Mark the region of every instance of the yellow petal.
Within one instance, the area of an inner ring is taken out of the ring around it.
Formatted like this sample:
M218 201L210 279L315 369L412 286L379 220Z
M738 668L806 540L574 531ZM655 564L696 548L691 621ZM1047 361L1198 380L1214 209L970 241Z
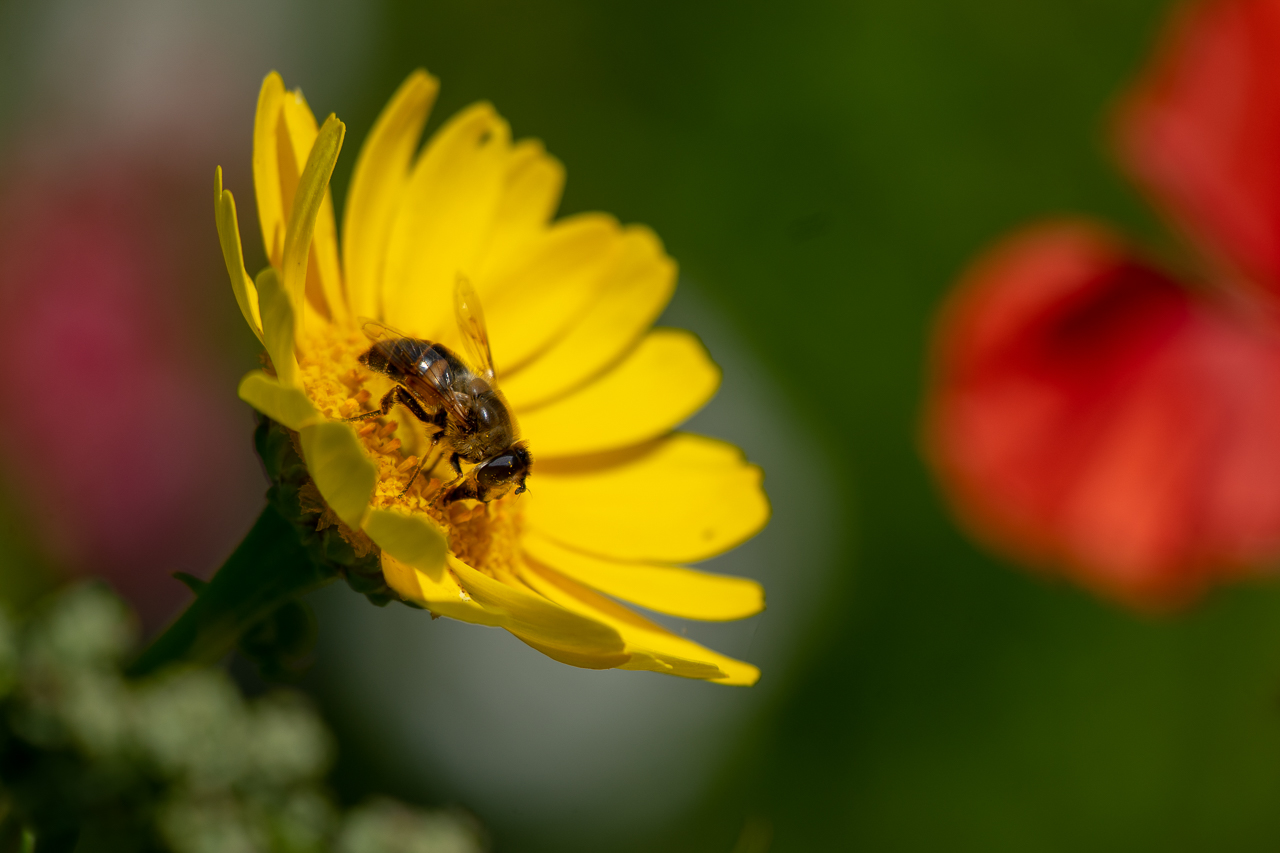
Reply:
M719 386L720 372L698 339L684 330L658 329L651 332L621 363L595 381L552 403L528 412L517 411L522 433L539 459L609 450L641 443L668 432L703 406Z
M347 303L342 287L338 253L337 231L331 194L326 176L319 206L314 217L313 234L308 254L305 290L309 301L326 319L347 317ZM282 127L287 127L297 163L308 162L315 151L319 136L315 119L300 90L285 94L282 105ZM286 208L291 219L297 212L298 194L293 195L294 207ZM299 189L307 178L300 172L296 183ZM286 225L286 247L289 229ZM340 149L341 135L337 143Z
M404 597L422 604L435 613L471 623L505 628L526 642L558 660L572 658L583 662L573 664L600 667L601 658L611 658L610 666L626 661L621 638L613 628L564 608L522 587L511 586L479 572L449 554L443 567L435 571L416 570L384 552L383 559L384 574L389 585Z
M488 625L498 628L497 618L475 602L444 567L430 573L415 568L383 551L383 577L402 599L418 603L439 616L444 616L478 625Z
M537 592L566 608L609 625L621 634L632 660L618 668L653 671L685 677L710 680L723 684L744 686L753 684L759 679L759 670L754 666L717 653L689 640L677 636L650 621L581 585L534 562L527 562L520 576Z
M300 89L282 92L278 105L275 132L279 164L282 201L286 225L296 199L298 180L311 151L318 133L318 124Z
M404 564L426 572L438 573L440 567L444 564L447 548L445 536L439 527L422 516L386 509L372 508L363 522L363 529L384 552L390 554Z
M610 561L569 549L536 534L526 534L522 541L523 552L542 565L606 594L626 600L648 609L684 618L714 621L736 620L756 614L764 608L764 591L760 584L750 579L707 573L683 567Z
M380 115L359 154L344 211L343 259L347 292L354 314L373 317L379 310L377 297L391 222L408 177L408 167L440 85L435 78L418 68L405 80Z
M660 641L638 638L627 648L631 653L631 661L617 668L634 671L647 671L693 679L704 680L741 686L749 686L757 681L760 674L755 667L736 661L742 669L743 674L736 677L716 664L706 660L700 660L698 652L692 649L649 648L654 645L662 646ZM709 649L690 643L706 657L712 656ZM734 659L725 658L728 662Z
M308 159L318 134L315 118L300 91L286 92L279 74L273 72L265 78L260 93L255 121L253 167L260 222L270 264L280 268L284 261L284 248L303 165ZM336 231L331 198L326 191L315 217L314 238L307 256L308 263L304 286L308 300L325 317L343 316L346 311L338 262Z
M516 634L517 638L532 648L560 663L581 668L601 670L624 667L634 657L626 651L592 653L572 652L541 644Z
M740 450L730 444L691 434L679 433L640 447L592 456L536 461L525 497L526 525L574 549L624 561L672 563L696 562L727 550L760 531L769 517L769 506L761 486L761 469L744 461Z
M238 391L240 398L259 412L293 430L298 431L317 422L321 415L301 388L281 384L278 380L262 371L252 371L241 380Z
M488 239L503 185L510 148L510 129L489 104L482 103L470 107L451 119L432 137L414 167L390 230L380 319L412 335L434 339L454 331L452 295L459 273L473 279L478 255Z
M502 377L502 389L516 410L530 408L557 398L601 374L633 348L670 299L676 276L676 265L665 253L658 238L648 228L629 226L624 231L622 246L613 271L607 274L602 293L571 327L555 343L517 373Z
M404 599L423 605L434 613L474 624L500 627L501 617L487 610L473 599L458 584L453 575L442 567L434 572L421 571L398 560L385 550L380 557L384 576L388 585Z
M475 282L484 302L499 377L508 374L562 336L601 294L621 248L621 229L612 217L595 213L566 218L484 268Z
M327 421L307 427L299 432L304 459L311 477L328 505L345 523L354 528L360 527L376 483L377 469L367 456L350 426L342 422Z
M281 283L274 267L267 267L260 273L256 282L263 326L263 341L277 375L284 385L298 387L298 367L295 353L296 325L294 305Z
M269 262L277 267L282 260L287 208L282 195L279 133L277 128L285 92L281 76L273 71L266 76L261 87L255 117L253 155L253 172L258 214ZM293 159L293 150L290 146L287 152L294 170L290 177L290 205L292 200L292 187L296 185L297 167Z
M342 144L346 126L331 114L317 135L298 183L286 231L281 269L284 287L296 306L303 303L313 236L316 232L317 216L327 197L329 181Z
M256 288L244 267L242 247L234 199L230 192L223 189L221 168L217 167L215 173L215 219L221 247L237 303L247 323L261 342L263 335Z
M450 555L448 559L449 568L470 597L490 612L502 616L501 626L527 642L575 655L594 657L619 654L623 649L622 639L616 630L597 619L566 608L526 589L497 580L474 569Z
M539 140L526 139L514 144L506 169L506 176L502 196L497 209L492 237L487 253L495 257L501 257L521 244L538 235L547 227L559 204L565 180L564 168L560 162L546 152Z

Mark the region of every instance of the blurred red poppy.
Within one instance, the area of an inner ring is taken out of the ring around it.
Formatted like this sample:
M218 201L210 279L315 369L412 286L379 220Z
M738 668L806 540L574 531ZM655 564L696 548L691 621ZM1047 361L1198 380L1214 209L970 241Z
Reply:
M926 423L927 450L957 511L980 535L1032 563L1053 568L1102 594L1145 608L1187 603L1215 580L1257 572L1280 553L1280 205L1280 0L1208 0L1181 9L1153 62L1121 105L1115 142L1122 164L1182 238L1196 261L1195 272L1162 268L1098 224L1052 221L1011 236L974 263L943 313L937 327Z

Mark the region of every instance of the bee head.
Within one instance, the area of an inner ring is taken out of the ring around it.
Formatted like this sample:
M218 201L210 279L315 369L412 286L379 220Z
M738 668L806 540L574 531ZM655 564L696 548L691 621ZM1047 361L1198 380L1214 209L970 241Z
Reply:
M531 468L532 458L524 442L519 442L478 466L475 471L478 499L487 501L502 497L514 490L514 494L520 494L526 491L525 481Z

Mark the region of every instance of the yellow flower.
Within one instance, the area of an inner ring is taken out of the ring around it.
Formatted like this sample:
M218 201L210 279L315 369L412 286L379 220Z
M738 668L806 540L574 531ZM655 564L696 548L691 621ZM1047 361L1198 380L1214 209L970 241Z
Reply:
M253 281L244 269L234 201L217 174L216 213L222 247L238 305L270 357L271 370L248 373L238 393L258 411L294 431L312 480L328 507L355 539L365 535L380 549L385 582L402 597L440 615L505 629L544 654L573 666L649 670L732 684L755 683L758 669L681 638L615 602L616 598L678 617L723 621L750 616L763 608L763 591L755 582L684 567L729 549L760 531L770 515L759 472L731 444L671 430L703 405L718 387L719 372L695 336L683 330L650 328L675 287L676 267L652 232L595 212L555 220L564 171L536 140L512 141L508 125L487 102L474 105L448 120L414 156L439 83L418 70L397 90L360 151L345 208L341 256L328 184L345 129L333 115L319 128L300 92L287 92L275 72L264 80L256 113L253 160L255 191L270 266ZM527 491L486 503L436 500L448 463L427 469L405 490L428 443L423 425L399 406L385 419L345 422L393 386L357 360L371 344L360 330L365 318L459 349L452 291L459 276L468 278L483 301L500 385L535 460Z

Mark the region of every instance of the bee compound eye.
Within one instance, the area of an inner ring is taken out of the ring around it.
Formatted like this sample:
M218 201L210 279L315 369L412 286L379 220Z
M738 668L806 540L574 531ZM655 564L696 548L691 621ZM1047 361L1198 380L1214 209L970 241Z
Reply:
M515 460L511 454L503 454L490 460L478 468L476 475L477 480L480 485L487 489L495 487L510 481L513 474Z

